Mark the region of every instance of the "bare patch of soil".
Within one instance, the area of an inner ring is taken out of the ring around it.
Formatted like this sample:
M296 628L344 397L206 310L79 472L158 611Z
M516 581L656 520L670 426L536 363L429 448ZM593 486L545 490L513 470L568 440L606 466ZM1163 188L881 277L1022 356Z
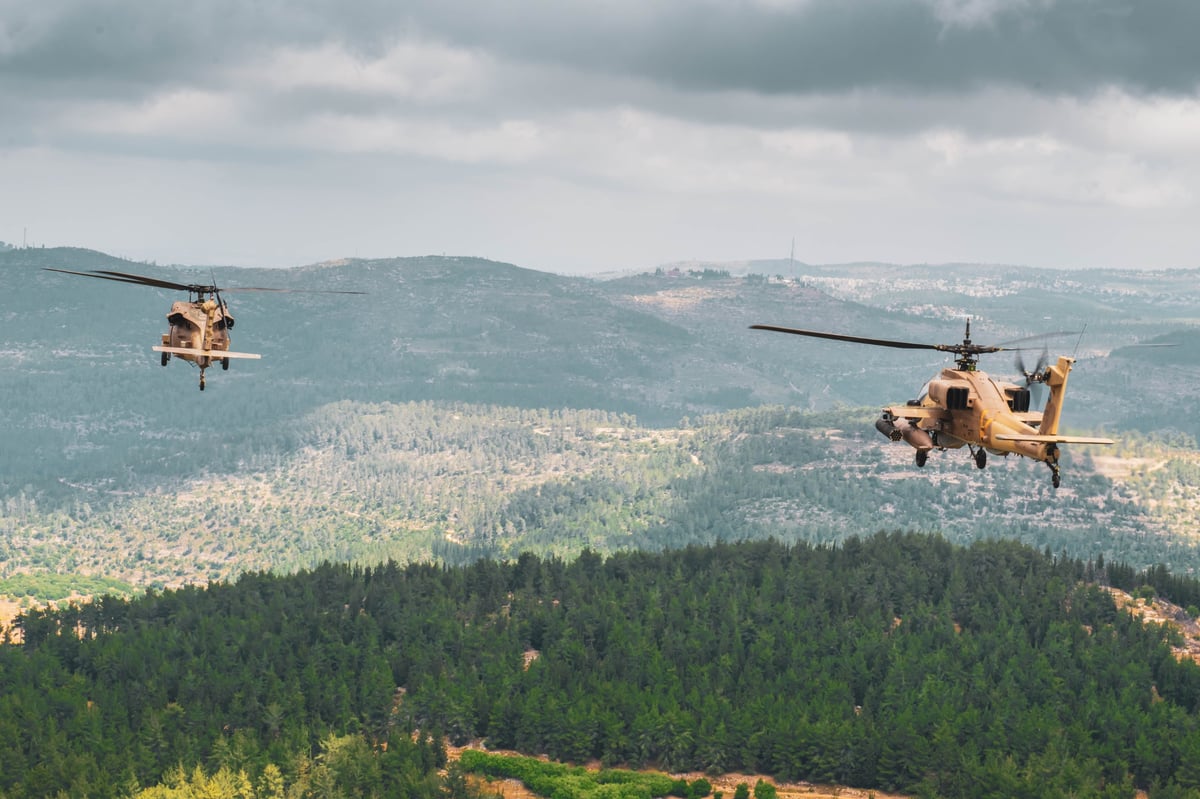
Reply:
M703 777L713 785L714 792L719 791L723 793L725 799L732 799L738 784L744 783L752 790L760 778L776 787L779 799L872 799L908 799L900 794L891 794L875 790L860 789L841 786L822 785L804 782L792 783L777 782L771 778L755 775L733 773L712 777L699 772L675 775L671 776L685 778L690 782Z
M1172 649L1179 660L1188 659L1200 664L1200 624L1182 608L1161 598L1146 600L1134 597L1120 589L1104 587L1112 595L1118 607L1147 622L1169 625L1182 634L1183 644Z
M8 598L0 597L0 637L2 637L3 631L10 629L15 618L21 613L22 609L19 603ZM13 631L13 639L14 643L20 643L19 631Z
M1135 470L1153 471L1163 468L1167 463L1166 459L1160 458L1134 457L1128 457L1100 454L1092 454L1091 459L1097 473L1112 480L1121 481L1128 479Z

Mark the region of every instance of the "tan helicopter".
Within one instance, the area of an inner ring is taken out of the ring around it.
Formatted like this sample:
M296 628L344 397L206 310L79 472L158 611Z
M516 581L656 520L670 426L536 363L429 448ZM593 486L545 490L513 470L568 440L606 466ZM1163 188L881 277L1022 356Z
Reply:
M184 284L128 273L103 270L94 270L85 272L44 267L48 271L52 271L121 282L188 292L188 301L175 301L167 315L170 330L162 335L161 346L153 346L152 350L161 353L161 365L166 366L173 355L200 368L199 389L203 391L206 385L205 370L215 362L219 362L223 370L228 370L230 359L260 359L262 355L230 351L229 330L235 325L235 321L221 295L222 289L214 285ZM254 287L225 288L224 292L278 292L297 293L296 290ZM304 291L300 293L363 294L357 291Z
M968 447L978 468L985 468L988 453L1005 456L1013 454L1044 462L1051 468L1053 487L1060 487L1059 444L1112 445L1112 439L1062 435L1058 433L1068 376L1076 359L1062 355L1054 365L1039 365L1030 373L1017 361L1025 377L1025 386L997 380L977 369L978 355L1025 349L974 344L970 338L970 320L966 321L966 333L961 344L929 344L870 338L766 325L751 325L754 329L903 349L929 349L956 354L956 368L945 368L923 388L919 397L901 405L886 406L874 426L893 442L903 440L915 449L915 464L924 468L930 451ZM1038 382L1049 387L1049 396L1042 411L1030 410L1030 385Z

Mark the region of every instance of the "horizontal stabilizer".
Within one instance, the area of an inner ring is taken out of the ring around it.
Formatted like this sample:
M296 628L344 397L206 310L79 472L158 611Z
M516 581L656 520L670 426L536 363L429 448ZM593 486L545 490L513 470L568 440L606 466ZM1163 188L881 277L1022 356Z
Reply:
M261 359L261 355L218 350L207 350L162 346L152 346L153 351L197 358L205 357L215 360L227 358L254 359Z
M1046 435L1002 434L998 434L993 437L998 440L1041 443L1093 444L1098 445L1114 445L1115 441L1105 438L1076 436Z

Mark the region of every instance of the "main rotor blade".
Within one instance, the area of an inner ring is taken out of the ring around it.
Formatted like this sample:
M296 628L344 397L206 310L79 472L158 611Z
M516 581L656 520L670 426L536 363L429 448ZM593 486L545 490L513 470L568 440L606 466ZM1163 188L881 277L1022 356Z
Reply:
M319 294L345 294L362 295L368 293L363 291L339 290L314 290L292 289L261 287L233 287L219 289L223 293L246 292L298 293Z
M296 293L353 294L366 294L360 291L342 291L308 290L260 287L235 287L222 289L215 285L185 284L178 284L128 273L105 271L101 270L99 274L115 276L111 279L123 279L127 281L162 287L203 293L232 292L261 292Z
M1079 331L1056 331L1058 332L1041 333L1003 342L998 345L1006 350L1010 350L1014 349L1010 345L1032 341L1036 341L1048 338L1063 336L1075 336L1079 335ZM1022 348L1026 350L1031 350L1037 348Z
M133 274L101 270L89 271L85 272L47 267L42 267L47 271L52 271L114 281L182 291L195 291L197 287Z
M97 270L97 274L111 276L115 279L156 287L195 292L208 292L214 290L214 287L195 284L185 284L128 273L103 270Z
M104 270L80 271L43 267L45 270L133 284L197 293L234 292L262 292L328 294L366 294L361 291L322 290L309 290L257 287L239 287L222 289L214 285L184 284L128 273Z
M928 349L942 351L950 349L947 345L928 344L862 337L768 325L755 324L750 326L751 329L764 330L820 338L896 348L913 349Z

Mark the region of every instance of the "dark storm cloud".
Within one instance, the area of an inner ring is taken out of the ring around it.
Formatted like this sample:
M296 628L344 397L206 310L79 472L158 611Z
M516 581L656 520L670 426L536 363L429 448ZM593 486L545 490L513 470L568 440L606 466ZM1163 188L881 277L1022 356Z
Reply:
M888 89L958 91L993 85L1022 87L1047 93L1088 94L1100 87L1116 86L1134 92L1191 94L1200 82L1200 49L1194 46L1195 32L1200 29L1200 4L1190 0L1092 0L964 2L921 0L815 0L786 4L741 2L711 3L688 1L633 4L623 12L608 6L592 8L573 3L528 3L516 14L513 4L442 2L423 10L422 25L448 38L516 58L549 61L591 71L616 72L695 90L730 90L769 93L834 93L854 89Z
M117 95L162 84L200 85L254 55L281 46L303 47L331 41L369 57L404 37L419 36L521 62L641 79L691 91L740 91L770 94L837 93L855 89L955 92L986 86L1008 86L1055 94L1086 94L1113 85L1135 93L1194 93L1200 74L1200 49L1194 46L1195 31L1200 30L1200 4L1192 0L967 0L813 0L793 3L709 2L694 0L597 4L532 0L481 3L465 0L394 3L371 0L341 3L334 0L264 1L119 0L35 3L0 1L0 80L7 86L54 93L85 84L89 91Z
M693 7L679 7L643 30L635 29L606 43L625 58L631 70L680 85L703 89L732 89L780 93L836 92L857 88L903 88L913 90L961 90L986 85L1016 85L1048 92L1087 93L1098 86L1115 85L1139 91L1192 93L1200 73L1200 51L1193 46L1195 30L1200 30L1200 5L1188 0L1138 3L1072 0L1045 5L1009 4L985 18L956 20L938 15L928 3L897 0L836 0L804 4L790 10L752 9L744 5L715 7L696 14Z

